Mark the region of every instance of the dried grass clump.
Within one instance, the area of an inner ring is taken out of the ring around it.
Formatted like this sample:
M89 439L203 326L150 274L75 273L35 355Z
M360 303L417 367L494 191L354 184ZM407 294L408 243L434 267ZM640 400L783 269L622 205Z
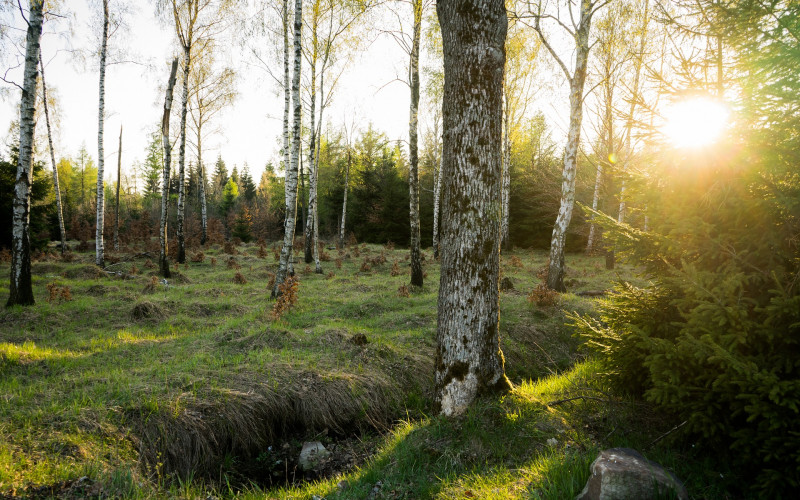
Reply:
M217 259L214 257L212 257L210 262L211 262L212 267L215 267L217 263Z
M410 293L409 288L405 283L398 288L398 296L406 298L410 297Z
M154 293L157 288L159 283L158 278L157 276L151 276L149 281L145 286L142 291L144 293Z
M395 249L395 244L390 239L384 246L385 249L389 251L391 251Z
M303 270L302 273L302 274L306 275L310 275L312 271L309 265L306 265Z
M289 276L284 283L279 285L279 294L270 314L270 319L277 321L285 314L296 304L298 297L297 293L299 282L295 276Z
M76 258L74 253L68 251L68 252L65 253L61 255L61 258L62 262L69 263L73 262ZM2 258L2 255L0 255L0 262L4 262Z
M326 275L326 279L331 279L335 277L335 274L331 271Z
M548 288L544 284L540 284L535 288L534 288L528 296L527 299L530 303L534 304L540 307L550 307L555 305L559 302L560 296L558 292Z
M232 242L228 241L226 241L223 248L223 252L230 255L237 255L238 251Z
M331 257L330 255L327 251L323 250L319 252L319 255L320 261L327 262L331 261Z
M264 245L265 244L260 244L258 250L257 257L261 259L266 259L267 255L267 251Z
M153 263L151 259L147 259L144 265L145 268L149 269L153 269L156 267L154 263Z
M360 271L363 272L369 272L371 269L371 267L369 259L365 259L360 268Z
M277 246L273 246L272 248L274 259L277 262L281 261L280 260L280 250Z
M337 269L341 269L342 265L342 258L336 258L335 261L334 260Z
M272 289L274 288L276 277L275 273L269 272L268 271L267 278L268 276L268 281L267 290L271 293Z
M393 277L397 276L401 274L399 267L399 264L397 260L394 260L391 270L390 275Z
M89 246L88 242L85 240L81 240L76 248L77 252L84 252L88 251L90 247Z
M514 267L520 268L524 267L522 262L518 256L511 256L510 260L510 264Z
M247 279L239 272L237 272L234 276L233 281L236 285L237 284L243 285L247 283Z
M1 248L3 249L0 249L0 263L10 263L12 259L12 255L9 249L5 248Z
M134 275L138 274L140 271L136 265L134 264L130 267L129 274Z
M226 264L227 268L229 269L233 269L237 270L241 269L241 267L237 261L232 255L228 260Z
M136 304L131 311L131 316L134 320L153 319L161 319L166 317L166 313L159 305L149 301L143 301Z
M192 263L193 262L200 263L204 262L205 258L205 256L204 252L200 251L196 252L191 258Z
M58 283L54 281L46 285L49 295L47 300L50 304L55 301L59 302L65 302L73 300L69 286L63 286L56 284Z

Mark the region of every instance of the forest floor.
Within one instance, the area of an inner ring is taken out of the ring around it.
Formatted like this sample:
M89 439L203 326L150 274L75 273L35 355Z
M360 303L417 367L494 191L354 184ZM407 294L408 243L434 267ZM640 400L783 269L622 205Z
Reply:
M628 265L605 271L603 257L567 256L567 294L528 296L541 281L546 252L514 250L502 257L502 274L514 287L501 293L501 345L515 390L501 399L479 402L463 419L431 417L439 268L429 249L424 252L425 287L409 291L408 251L379 245L354 245L342 250L323 250L323 274L316 274L301 261L295 267L299 281L296 306L275 320L268 284L278 264L274 248L251 243L236 247L213 245L202 255L190 250L187 265L171 265L174 275L165 285L155 276L157 256L128 248L108 254L106 272L93 265L94 251L76 252L71 263L46 254L32 264L35 307L0 309L0 497L108 497L397 498L572 498L582 489L598 449L630 445L675 471L695 498L730 498L732 475L696 450L669 446L664 438L675 423L642 403L614 394L598 380L596 364L584 356L564 312L590 313L599 297L583 293L609 290L616 279L642 281ZM332 454L305 472L296 461L304 441L321 441ZM9 295L6 281L0 283L0 298ZM0 276L8 275L9 263L0 263Z

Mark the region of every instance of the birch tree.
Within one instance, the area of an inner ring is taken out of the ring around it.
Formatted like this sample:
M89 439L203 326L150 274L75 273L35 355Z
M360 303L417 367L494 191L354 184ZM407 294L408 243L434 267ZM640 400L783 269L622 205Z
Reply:
M159 266L161 275L165 278L171 277L167 255L167 225L171 155L171 146L169 134L170 117L171 113L173 96L173 91L176 81L176 77L178 62L176 57L172 63L166 91L161 130L162 138L162 146L164 151L163 158L162 186L161 201L161 214L159 231L160 245Z
M294 72L292 78L293 122L291 160L286 170L285 189L285 198L286 214L284 228L284 239L281 252L279 266L276 276L275 285L271 294L272 298L276 298L279 294L279 287L286 279L291 258L297 208L297 188L298 166L300 151L300 130L301 118L300 79L302 56L301 44L302 30L302 0L295 0L294 19Z
M96 209L96 255L95 264L100 267L104 267L104 199L104 148L103 144L104 132L105 92L105 77L109 22L109 11L108 0L102 0L103 20L101 36L99 80L98 136L98 159L97 182Z
M547 15L540 10L534 16L534 28L541 38L542 43L562 70L569 84L570 117L567 141L564 153L564 166L562 174L562 186L559 212L554 225L552 234L546 286L552 290L565 291L564 281L565 265L565 246L567 230L571 220L574 208L577 159L580 143L581 124L583 116L584 86L587 70L590 47L589 40L592 17L597 10L609 1L579 0L579 14L576 22L569 26L556 16ZM574 41L575 63L571 71L556 52L541 28L541 20L553 17ZM573 0L569 0L567 8L571 20L575 18L572 12Z
M59 227L59 232L61 244L61 252L63 256L66 253L67 247L60 185L57 165L55 160L50 119L48 101L48 97L43 63L40 50L39 57L39 62L41 73L41 79L43 96L42 101L45 117L50 155L51 163L53 171L53 177L57 216Z
M31 276L29 221L30 211L30 200L33 166L33 140L35 123L34 119L39 56L43 17L43 0L31 0L28 11L24 72L20 106L20 136L18 165L15 179L12 226L12 259L10 273L9 297L6 306L34 304ZM20 13L25 17L20 5Z
M503 0L438 0L437 9L443 38L445 82L443 105L443 200L441 276L439 292L435 392L441 413L448 416L463 414L476 398L483 394L508 391L512 386L504 374L503 359L499 346L499 226L500 212L497 201L500 186L503 80L507 26L506 12Z
M418 166L419 162L418 151L418 121L420 94L420 84L419 59L423 9L423 0L411 0L413 12L413 27L409 71L410 94L409 145L409 193L410 215L410 247L411 285L417 287L423 287L423 274L420 251L419 183Z
M118 163L117 176L116 191L115 214L115 224L113 242L115 251L119 251L119 227L120 205L120 193L121 171L122 141L122 133L123 129L121 124L120 129L118 152Z

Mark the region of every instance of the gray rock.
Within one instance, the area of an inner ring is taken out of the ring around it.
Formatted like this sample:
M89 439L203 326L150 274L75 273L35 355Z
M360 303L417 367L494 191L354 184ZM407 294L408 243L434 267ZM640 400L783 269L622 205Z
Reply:
M626 500L630 499L645 500L661 498L671 494L682 500L688 499L687 491L679 479L660 465L647 459L635 450L627 448L614 448L601 451L597 459L591 464L591 476L582 492L574 500Z
M318 441L313 442L304 442L298 461L299 466L305 471L313 470L318 464L327 458L331 453Z

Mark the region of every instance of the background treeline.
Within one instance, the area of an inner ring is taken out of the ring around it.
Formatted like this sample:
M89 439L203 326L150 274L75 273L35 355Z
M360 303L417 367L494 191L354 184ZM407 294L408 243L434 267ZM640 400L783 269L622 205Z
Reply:
M349 145L340 130L329 130L322 135L320 151L319 200L320 235L333 241L341 222L345 173L350 162L350 177L345 232L359 242L409 244L409 198L407 152L402 146L368 124ZM219 156L205 167L205 189L209 210L209 241L214 244L237 237L244 242L256 240L274 241L282 236L285 205L282 165L267 164L259 178L254 178L248 166L230 166ZM521 247L548 248L552 225L559 207L561 166L559 150L551 139L541 116L535 116L527 126L519 128L511 155L511 199L509 215L511 244ZM136 162L128 175L123 171L120 199L120 238L124 244L146 241L157 236L161 194L162 151L159 135L152 134L143 162ZM67 236L72 240L86 242L94 238L97 170L95 161L83 147L73 156L57 160ZM33 209L31 215L33 247L42 250L48 243L59 239L51 171L39 160L34 169ZM420 154L420 209L422 245L427 248L432 243L434 172L438 158L433 137L429 137ZM0 157L0 247L9 247L11 239L11 203L17 151L12 148ZM186 234L191 247L200 244L200 170L191 162L187 166L186 187L187 199ZM105 220L105 235L113 234L116 179L105 181L108 216ZM571 227L570 250L579 250L584 247L588 228L579 214ZM169 234L174 233L178 190L177 173L173 170L170 185ZM308 173L305 169L298 205L298 231L304 223L309 190ZM589 169L581 169L578 198L590 200L592 187Z

